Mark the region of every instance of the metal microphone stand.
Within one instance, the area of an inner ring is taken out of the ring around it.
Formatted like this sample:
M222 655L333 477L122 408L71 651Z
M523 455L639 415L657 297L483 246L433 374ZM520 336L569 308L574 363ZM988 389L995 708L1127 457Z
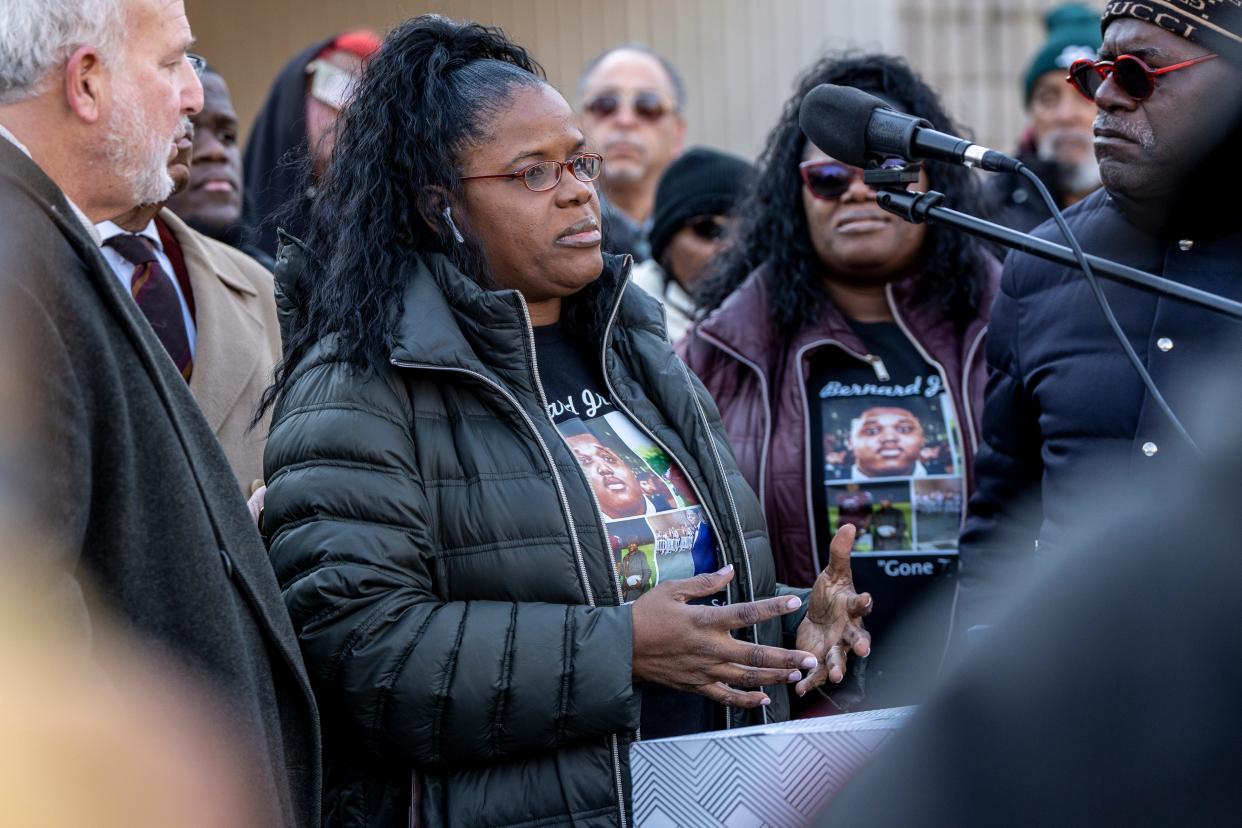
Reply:
M923 193L906 191L906 185L917 182L920 167L917 163L901 168L879 168L865 170L864 182L877 191L877 202L880 207L912 223L932 222L949 226L974 236L1051 261L1077 269L1078 263L1074 253L1067 247L941 206L945 199L944 194L934 191ZM1242 303L1232 300L1099 257L1086 255L1092 269L1099 275L1108 279L1181 299L1242 320Z

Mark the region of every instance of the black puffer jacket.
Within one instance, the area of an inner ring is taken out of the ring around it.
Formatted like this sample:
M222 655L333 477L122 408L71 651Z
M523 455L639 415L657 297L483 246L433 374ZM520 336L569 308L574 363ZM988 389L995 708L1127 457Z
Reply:
M468 826L627 825L629 812L628 748L639 720L641 700L631 681L631 608L622 605L608 545L579 465L545 413L525 303L515 291L484 292L436 255L412 266L390 364L370 373L355 372L335 356L331 339L320 342L298 365L276 411L265 458L268 483L265 518L274 563L323 709L326 775L325 824L336 826L405 826L413 788L410 769L420 771L422 825ZM628 260L609 258L597 292L609 304L602 356L614 401L669 449L686 470L715 524L723 553L738 569L731 601L772 596L778 588L758 501L735 467L713 401L686 370L666 339L657 302L638 289L628 289ZM789 703L783 688L769 688L771 709L732 717L736 725L786 717ZM795 618L745 631L746 637L779 646ZM286 297L296 296L296 258L283 254L277 271Z

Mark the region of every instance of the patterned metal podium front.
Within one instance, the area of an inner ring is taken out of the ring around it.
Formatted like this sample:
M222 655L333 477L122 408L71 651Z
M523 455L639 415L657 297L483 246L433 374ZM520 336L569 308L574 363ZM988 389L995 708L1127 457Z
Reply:
M635 823L642 828L748 828L760 826L795 828L811 825L832 797L911 714L914 708L904 707L804 720L692 736L635 743L631 752Z

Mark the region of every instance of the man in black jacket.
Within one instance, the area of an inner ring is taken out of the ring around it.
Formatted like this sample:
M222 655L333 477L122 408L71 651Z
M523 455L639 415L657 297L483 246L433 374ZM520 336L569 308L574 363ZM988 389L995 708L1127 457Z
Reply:
M1105 491L1123 491L1142 502L1161 503L1170 471L1181 471L1194 452L1158 408L1115 339L1080 272L1015 253L1008 260L986 345L990 374L976 474L977 486L962 539L958 629L987 624L1011 565L1064 546L1083 519L1102 514L1095 500ZM1159 3L1112 2L1103 14L1102 61L1135 55L1151 70L1168 70L1155 77L1134 62L1114 74L1111 63L1101 63L1081 76L1098 105L1094 142L1105 188L1069 210L1069 222L1086 251L1236 300L1242 299L1242 212L1219 208L1219 194L1233 192L1242 179L1236 151L1242 143L1242 7L1225 3L1212 5L1209 17L1192 1ZM1180 300L1118 284L1103 285L1124 332L1193 439L1205 427L1190 405L1203 386L1185 382L1242 340L1242 323ZM1046 224L1037 234L1061 242L1057 230ZM1231 372L1217 372L1214 381L1232 384Z
M54 604L88 624L97 612L114 617L169 670L182 673L215 695L226 723L258 764L250 782L266 813L257 816L261 825L318 825L320 772L317 710L272 569L222 449L151 323L170 308L148 277L124 285L102 257L92 223L118 216L137 204L162 201L172 189L166 162L186 136L185 117L202 106L202 88L184 51L192 40L181 0L87 0L49 4L44 0L5 0L5 34L0 39L0 320L0 349L24 356L24 394L0 399L0 421L12 417L17 404L32 406L36 414L31 461L13 468L9 486L23 493L54 545L45 555L62 575Z

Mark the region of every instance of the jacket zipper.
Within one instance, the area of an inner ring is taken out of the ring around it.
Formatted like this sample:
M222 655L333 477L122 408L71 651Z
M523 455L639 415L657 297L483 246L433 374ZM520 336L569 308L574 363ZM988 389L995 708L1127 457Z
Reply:
M749 600L755 599L749 556L746 548L740 520L728 481L711 437L711 431L688 376L684 362L677 358L697 410L700 416L721 477L724 482L742 553L742 559L745 563ZM666 453L671 462L676 460L676 455L627 408L613 387L607 369L607 345L624 293L624 287L614 304L603 334L601 356L601 367L606 387L616 406L631 419L638 428ZM686 474L686 478L713 526L721 525L692 478ZM726 730L733 727L733 709L726 707ZM756 644L760 641L757 625L751 627ZM763 708L764 722L767 723L767 709ZM630 271L627 263L626 273L627 285ZM728 602L728 590L725 598Z
M895 321L906 337L926 361L935 367L947 393L948 397L956 412L957 404L953 397L952 388L948 381L947 373L941 364L934 360L908 328L902 318L893 299L890 285L886 285L885 292L889 307ZM966 389L963 385L962 393L964 401L966 396Z
M835 339L825 339L811 342L799 349L795 355L795 362L798 372L799 380L797 384L803 404L804 426L804 461L806 504L808 517L811 522L809 533L811 549L817 575L824 568L821 562L816 529L814 525L815 511L813 497L812 466L810 458L814 456L811 442L812 438L810 424L810 406L805 377L802 371L802 362L805 355L809 350L827 345L835 346L854 358L871 365L880 381L885 381L881 376L881 368L885 377L889 376L881 360L877 357L856 352Z
M579 573L580 580L589 606L596 607L596 601L588 579L584 560L563 484L548 446L539 433L532 419L521 406L514 395L498 383L475 371L462 368L450 368L421 363L413 363L390 359L391 364L399 368L463 374L478 379L501 394L513 407L524 420L540 447L550 469L559 497L563 515L567 523Z
M978 440L974 423L970 392L970 379L971 367L979 347L983 341L988 330L988 326L984 326L968 350L963 369L962 390L964 413L969 435L974 452L977 456L978 450Z
M986 336L989 326L985 325L976 337L969 348L963 365L962 384L962 392L964 412L964 420L973 448L973 456L978 457L978 439L974 425L970 391L970 381L971 367L980 345ZM954 591L945 643L936 673L936 680L942 676L949 656L957 623L957 612L960 596L960 579L955 579ZM963 508L960 521L959 532L964 529L968 514L968 508Z
M883 382L891 381L891 377L882 359L876 355L867 354L862 358L871 365L876 375L878 381Z
M546 394L539 376L537 354L534 338L533 326L526 301L519 292L518 297L525 323L531 355L532 375L542 408L550 423L572 455L572 450L547 412ZM619 607L622 603L622 596L619 573L613 557L602 518L602 508L589 482L583 479L596 510L596 522L601 534L602 548L609 562ZM609 738L616 788L619 820L621 828L627 828L628 823L624 797L624 786L620 758L619 736L614 733ZM572 517L566 499L563 504L573 532ZM579 550L579 564L583 566L583 577L586 577L582 556ZM641 739L641 727L636 730L635 740ZM548 452L549 462L556 468Z
M547 414L548 406L546 395L539 373L537 351L534 339L533 324L530 319L528 307L524 298L518 293L518 297L525 321L531 355L532 377L540 403L549 423L572 455L572 449L564 439L551 416ZM600 531L604 549L607 554L617 596L617 606L622 605L619 572L613 560L605 528L601 517L602 509L592 487L584 480L596 509L596 523Z
M977 439L974 435L974 428L971 416L969 397L969 377L971 360L986 331L986 326L977 337L968 352L964 364L961 391L963 408L962 429L971 440L973 449L977 454ZM900 316L891 292L891 285L886 285L886 298L893 316L902 331L928 363L935 366L944 384L950 400L956 407L946 373L941 365L932 358L909 330ZM954 596L946 638L937 674L943 669L951 646L958 599L960 595L960 579L955 579ZM964 503L959 522L959 530L964 527L967 511ZM965 497L966 470L962 469L963 493Z
M693 400L702 425L705 430L707 441L724 487L731 515L745 565L749 601L755 600L751 563L746 545L743 528L729 481L712 434L710 424L690 378L688 368L682 360L677 360L686 381L688 390ZM732 727L732 708L726 708L726 728ZM755 644L759 645L760 639L757 625L751 626ZM769 712L766 706L761 708L763 724L769 723Z

